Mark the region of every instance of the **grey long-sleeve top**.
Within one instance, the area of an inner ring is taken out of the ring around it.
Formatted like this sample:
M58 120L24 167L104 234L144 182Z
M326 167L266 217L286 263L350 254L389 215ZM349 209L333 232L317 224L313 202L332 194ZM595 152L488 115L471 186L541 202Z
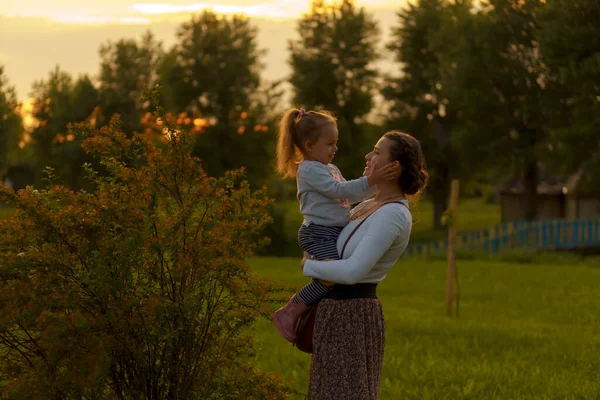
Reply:
M304 217L303 225L308 225L311 221L315 224L327 226L345 226L350 220L350 205L361 201L371 194L367 177L362 177L356 180L346 181L337 167L332 164L326 165L316 161L305 160L300 163L297 174L297 196L300 203L300 211Z

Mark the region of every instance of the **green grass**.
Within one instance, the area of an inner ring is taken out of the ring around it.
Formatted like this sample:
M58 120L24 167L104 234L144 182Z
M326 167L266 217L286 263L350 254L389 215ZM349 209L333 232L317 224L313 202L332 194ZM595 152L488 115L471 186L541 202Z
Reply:
M466 232L480 230L501 223L501 212L499 204L490 204L479 198L468 198L459 201L459 209L458 232ZM418 243L432 241L447 238L447 233L444 231L433 231L433 204L429 201L422 200L411 207L411 212L413 216L413 225L411 235L411 243Z
M461 288L460 318L446 317L444 306L446 265L444 261L407 259L400 262L391 270L379 290L386 318L386 344L380 399L599 399L600 390L600 262L598 258L573 263L574 258L562 257L553 265L546 263L551 257L543 256L536 262L524 264L495 261L460 260L458 265ZM260 320L255 327L259 367L266 371L276 372L299 393L306 393L310 356L300 352L279 336L272 322ZM302 284L308 281L301 274L297 260L276 258L254 258L249 262L262 278L284 280L290 284ZM302 394L291 397L301 399Z

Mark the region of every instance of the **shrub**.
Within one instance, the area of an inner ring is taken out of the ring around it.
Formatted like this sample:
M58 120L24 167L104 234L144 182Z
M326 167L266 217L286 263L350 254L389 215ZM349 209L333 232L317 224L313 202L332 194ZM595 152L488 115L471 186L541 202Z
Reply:
M261 232L270 219L266 211L270 203L264 189L252 192L238 170L218 179L208 177L192 154L193 134L165 129L165 144L158 148L148 136L134 135L130 140L123 133L117 116L99 131L83 124L70 126L71 133L84 134L84 150L98 157L108 173L100 177L89 164L84 166L94 186L93 193L73 191L54 183L51 170L49 188L37 191L29 187L16 193L4 186L0 191L0 200L16 207L15 215L0 220L0 397L10 399L34 398L89 399L191 399L283 398L286 392L277 377L254 370L251 327L257 317L268 314L269 284L256 279L245 260L262 241Z

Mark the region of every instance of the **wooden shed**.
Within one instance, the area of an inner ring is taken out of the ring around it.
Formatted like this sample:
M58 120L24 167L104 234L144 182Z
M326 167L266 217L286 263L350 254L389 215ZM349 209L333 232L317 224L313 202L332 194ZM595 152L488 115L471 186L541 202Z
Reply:
M553 177L546 177L539 182L537 189L537 209L536 220L559 219L589 219L600 218L600 189L592 190L579 187L583 176L581 172L565 178ZM500 191L501 216L502 222L520 221L524 219L523 196L523 186L520 180L513 180Z

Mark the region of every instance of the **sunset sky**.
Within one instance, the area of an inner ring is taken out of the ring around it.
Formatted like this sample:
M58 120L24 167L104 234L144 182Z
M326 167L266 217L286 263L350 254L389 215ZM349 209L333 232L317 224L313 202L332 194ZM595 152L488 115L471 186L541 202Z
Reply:
M83 73L96 75L99 69L98 48L108 40L114 41L124 38L138 38L149 28L167 49L174 43L176 28L192 14L208 7L218 13L244 13L251 17L259 30L258 42L260 47L268 50L264 75L268 79L279 79L289 72L287 61L287 41L295 36L295 24L289 22L309 9L310 0L225 0L196 2L183 0L143 1L113 0L0 0L0 61L11 84L16 87L20 99L28 97L33 81L46 78L51 69L57 65L76 76ZM397 22L396 13L407 0L357 0L358 4L366 7L379 21L385 39L388 35L390 26Z

